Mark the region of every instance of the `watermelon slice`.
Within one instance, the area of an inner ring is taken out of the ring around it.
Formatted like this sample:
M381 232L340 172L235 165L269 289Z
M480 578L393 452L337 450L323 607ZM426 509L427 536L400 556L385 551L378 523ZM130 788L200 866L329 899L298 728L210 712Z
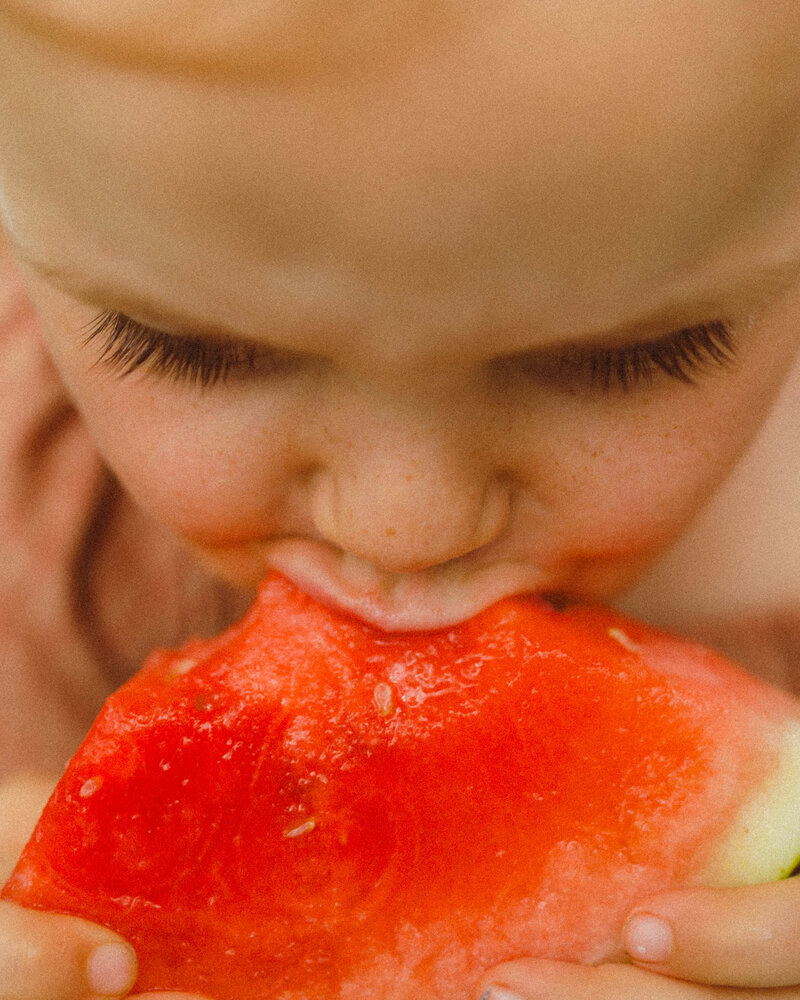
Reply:
M536 955L587 962L619 957L620 924L633 903L650 892L678 884L736 884L779 879L791 872L800 854L800 714L794 700L757 682L717 655L601 609L577 607L562 612L535 598L507 599L458 627L415 635L386 634L329 611L276 575L265 582L248 616L220 637L151 656L140 673L110 699L58 786L2 895L27 906L90 917L128 937L141 957L137 989L194 990L221 1000L447 1000L466 995L489 965L515 956Z

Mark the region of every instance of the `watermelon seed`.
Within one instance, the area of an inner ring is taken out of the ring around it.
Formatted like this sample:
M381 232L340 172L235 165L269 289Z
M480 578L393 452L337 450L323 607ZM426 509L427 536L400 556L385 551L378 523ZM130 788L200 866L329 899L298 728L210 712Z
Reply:
M316 819L312 817L297 825L288 828L283 831L283 836L287 838L293 838L301 836L314 830L316 826Z
M386 682L380 682L374 686L373 696L375 704L381 714L385 717L391 716L395 712L394 694L391 685Z
M629 651L635 653L641 653L641 647L630 638L625 631L617 627L612 627L607 630L609 636Z
M83 798L88 798L95 794L101 786L103 782L102 776L98 775L86 780L82 785L79 791L79 796Z
M168 678L172 678L185 675L198 665L198 660L195 658L181 658L174 663L168 673Z

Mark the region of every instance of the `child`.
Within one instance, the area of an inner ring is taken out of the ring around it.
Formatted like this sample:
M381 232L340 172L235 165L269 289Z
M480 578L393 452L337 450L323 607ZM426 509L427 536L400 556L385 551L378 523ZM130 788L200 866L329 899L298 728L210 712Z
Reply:
M0 13L0 215L38 320L8 286L5 445L9 655L14 683L7 700L5 840L11 852L38 804L39 786L13 779L24 767L51 767L76 740L104 691L131 670L153 638L229 621L237 601L175 552L174 534L216 575L245 592L274 567L317 596L384 628L419 629L460 621L505 594L532 590L605 600L627 588L686 526L757 433L800 345L800 181L796 170L800 103L800 11L794 3L533 1L526 4L399 0L379 5L185 2L13 0ZM647 902L624 938L634 964L589 969L525 959L488 972L475 997L682 1000L703 997L800 997L800 890L790 881L761 889L677 892ZM122 995L134 980L131 952L102 927L0 907L0 1000ZM112 471L153 522L121 500L90 450L84 426ZM35 342L39 331L84 424L64 401Z

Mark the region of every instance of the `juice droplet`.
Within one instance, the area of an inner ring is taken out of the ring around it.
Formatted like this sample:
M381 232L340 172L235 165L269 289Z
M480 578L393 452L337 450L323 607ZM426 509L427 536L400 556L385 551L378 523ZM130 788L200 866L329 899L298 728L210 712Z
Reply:
M79 791L79 796L83 798L88 798L95 794L101 786L103 782L102 776L98 775L85 780Z
M391 685L385 682L380 682L374 686L373 696L375 704L381 714L385 717L391 716L395 710L394 693Z
M283 836L287 838L293 838L302 836L314 830L316 826L316 819L312 817L299 824L289 827L283 831Z
M641 647L632 640L623 629L616 627L612 627L607 630L609 636L629 651L635 653L641 653Z

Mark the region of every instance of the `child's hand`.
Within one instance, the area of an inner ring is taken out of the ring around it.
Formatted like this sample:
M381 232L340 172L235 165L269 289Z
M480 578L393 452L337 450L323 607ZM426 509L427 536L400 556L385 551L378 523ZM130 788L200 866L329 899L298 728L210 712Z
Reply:
M136 978L136 963L133 950L116 935L106 929L78 918L29 910L4 900L0 905L0 1000L92 1000L96 998L122 996L130 990Z
M107 929L78 918L29 910L10 902L0 901L0 1000L106 1000L127 995L136 978L136 961L132 948ZM128 996L128 1000L208 1000L198 995L158 992Z
M723 1000L800 1000L800 879L794 878L774 884L727 890L698 889L677 891L656 896L634 911L625 928L624 943L634 965L608 964L594 968L541 960L524 959L499 965L484 977L475 995L490 1000L511 1000L512 994L524 1000ZM655 917L664 919L667 928L661 931Z
M0 1000L97 1000L127 995L136 978L136 961L134 951L122 938L103 927L78 918L30 910L0 900ZM26 775L9 778L0 784L0 886L7 879L56 781L43 776ZM197 995L161 993L130 996L130 1000L205 1000Z
M121 996L132 987L136 974L136 962L132 949L117 936L104 928L76 918L27 910L9 902L0 902L0 1000L87 1000L91 998ZM0 785L0 885L4 882L29 836L54 783L45 777L23 776L8 779Z

